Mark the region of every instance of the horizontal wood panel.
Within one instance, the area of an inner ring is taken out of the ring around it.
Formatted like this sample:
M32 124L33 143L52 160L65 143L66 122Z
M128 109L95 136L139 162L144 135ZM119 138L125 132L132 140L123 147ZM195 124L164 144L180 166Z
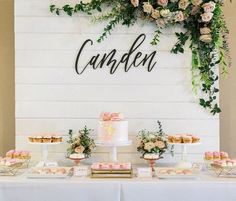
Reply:
M16 135L36 135L42 133L57 133L61 135L67 135L70 128L76 133L86 125L90 128L94 129L94 134L96 133L98 124L98 114L96 119L91 119L40 119L16 119ZM201 137L213 137L217 135L219 127L219 123L218 119L212 120L190 120L186 119L182 120L180 119L159 119L162 123L164 131L168 134L185 133L189 133L194 134ZM147 129L151 131L158 130L157 119L128 119L129 123L129 136L136 135L141 129Z
M93 70L90 68L85 70L82 75L77 75L73 67L70 68L17 68L15 74L16 72L16 83L19 84L76 84L89 85L93 84L100 85L125 85L129 84L138 85L170 85L187 84L191 85L191 78L190 76L191 72L189 68L171 70L173 69L163 69L155 68L150 72L147 71L146 67L134 68L125 73L123 68L119 67L117 71L111 76L109 73L110 68L105 68Z
M211 150L214 151L218 149L219 140L215 137L205 137L201 139L201 145L198 145L188 146L188 153L203 153L207 150ZM22 150L25 146L26 147L32 152L40 152L41 148L41 146L39 145L29 144L27 138L22 136L17 136L17 145L18 149ZM66 154L66 149L68 148L68 144L66 143L67 139L68 138L64 138L64 140L62 144L58 145L52 145L48 147L49 152L54 153L62 153ZM132 140L132 145L118 148L119 153L137 153L136 146L137 146L136 141L136 137L134 136L130 136L132 137L128 137ZM95 150L96 153L109 153L110 149L106 147L96 147ZM176 145L174 148L175 152L176 153L180 154L181 152L181 147ZM93 138L96 139L96 137Z
M133 34L121 34L113 35L102 42L97 44L96 40L98 39L98 34L53 34L31 33L17 33L15 37L15 49L18 50L20 49L29 50L78 50L84 42L84 41L88 39L92 39L94 43L92 46L88 44L85 48L88 50L91 49L99 51L106 50L117 49L117 43L123 44L119 48L119 50L129 50L131 46L135 40L141 33L134 32ZM143 43L136 51L142 51L147 50L151 51L158 50L171 50L174 45L177 41L176 37L171 35L161 35L160 40L157 46L152 46L150 43L154 34L150 34L146 36L146 40ZM115 37L116 42L113 41Z
M75 61L78 51L79 50L21 50L17 50L15 53L16 68L25 67L30 67L34 68L39 67L67 67L71 68L75 65ZM155 60L157 63L155 66L159 68L172 68L170 69L191 67L191 52L185 52L185 54L179 54L177 55L172 53L168 50L169 51L158 51ZM93 55L98 54L98 51L93 49L83 51L82 59L83 60L79 62L81 67L85 66L81 64L87 64ZM127 51L120 51L120 49L117 53L117 59L121 57ZM100 54L106 53L108 51L100 50L99 51ZM146 54L152 52L149 50L142 52ZM132 59L129 60L132 62ZM133 56L130 57L133 58Z
M98 114L102 111L124 111L125 118L137 118L135 117L144 118L168 118L201 119L205 119L218 118L218 115L215 115L214 117L195 103L135 103L137 102L131 103L119 102L121 103L112 102L108 103L104 102L100 102L96 103L92 102L42 102L25 102L16 102L16 118L43 118L41 117L48 118L97 118Z
M92 17L87 15L79 14L74 15L76 16L71 17L63 15L59 16L52 14L47 17L38 16L40 17L23 17L17 16L15 22L15 32L20 33L81 33L79 34L97 33L98 35L102 33L103 29L108 23L108 21L100 22L92 22ZM145 33L153 34L156 29L155 22L149 22L142 20L138 20L134 25L128 28L122 25L118 25L112 32L113 34L117 34L121 33L124 34L143 33L145 30ZM178 25L163 30L162 33L171 35L177 32L183 31L182 27ZM44 12L47 14L49 13Z
M162 86L149 86L147 91L147 86L99 86L93 85L89 86L69 85L16 85L16 101L79 101L102 102L100 101L109 102L172 102L189 102L198 101L193 95L191 90L191 86L187 85L171 86L166 86L164 91ZM181 96L178 95L181 94Z

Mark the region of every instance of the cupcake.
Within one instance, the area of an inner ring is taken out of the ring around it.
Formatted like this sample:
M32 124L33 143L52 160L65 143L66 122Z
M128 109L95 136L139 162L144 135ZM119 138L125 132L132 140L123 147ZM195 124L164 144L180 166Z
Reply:
M29 151L22 151L20 157L22 159L30 159L31 158L30 153Z
M51 143L52 141L52 137L50 136L45 136L42 138L42 142L45 143Z
M28 138L29 142L34 142L34 137L30 136Z
M60 136L53 136L52 139L53 144L54 143L58 142L62 142L62 137Z
M42 136L38 136L34 137L34 142L37 143L42 143L42 138L43 140Z
M11 150L7 152L6 155L7 158L13 158L14 152L16 151L13 150Z
M192 143L192 137L190 136L186 136L188 135L182 137L183 140L183 143Z
M168 141L169 143L173 143L173 136L169 135L168 137Z
M220 153L216 151L214 152L213 153L213 159L216 160L220 160L221 158L220 157Z
M13 158L20 158L21 152L22 151L15 151L13 155Z
M200 138L196 136L192 136L192 143L198 143L200 140Z
M205 159L208 160L213 160L213 153L208 151L209 152L205 152Z
M172 141L175 143L182 143L182 137L179 135L174 135Z
M220 152L220 157L223 161L223 159L228 159L229 157L228 153L226 152L222 152L224 151Z

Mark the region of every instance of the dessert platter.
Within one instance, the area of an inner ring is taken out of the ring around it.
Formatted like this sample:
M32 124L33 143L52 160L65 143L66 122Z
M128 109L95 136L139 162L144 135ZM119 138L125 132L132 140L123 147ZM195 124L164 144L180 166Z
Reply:
M49 161L48 158L48 146L57 145L61 144L63 139L62 136L52 135L47 135L43 134L45 135L29 136L28 138L28 142L33 145L36 145L41 146L41 160L37 165L37 167L49 166L50 165L56 166L58 165L56 161Z
M110 154L110 160L113 162L117 162L117 147L126 146L132 145L132 141L128 139L128 121L126 121L121 113L114 113L104 112L100 114L100 119L98 125L98 138L95 142L97 146L108 147L111 149Z
M93 163L91 167L91 177L94 178L132 178L133 173L132 172L132 167L131 163L117 163L111 162L109 163Z
M17 172L22 168L28 168L31 156L29 152L27 151L13 150L11 150L7 152L5 157L0 157L0 175L3 176L11 176L16 175Z
M178 162L177 167L182 168L191 168L192 166L192 164L188 159L187 147L190 146L190 147L193 146L200 145L200 138L197 136L189 134L178 134L176 135L169 135L168 138L168 143L172 145L179 146L181 147L181 160Z
M215 151L211 152L209 151L207 152L205 152L205 157L204 157L206 165L209 171L213 171L218 177L236 177L236 159L232 159L230 158L228 153L227 152L219 151L221 152Z

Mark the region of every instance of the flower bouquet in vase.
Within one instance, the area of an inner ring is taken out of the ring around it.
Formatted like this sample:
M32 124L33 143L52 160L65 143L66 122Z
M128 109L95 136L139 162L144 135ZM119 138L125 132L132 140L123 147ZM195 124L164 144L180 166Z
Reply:
M148 131L144 129L144 130L139 131L138 135L137 136L137 151L141 153L143 155L140 157L148 161L153 171L154 171L154 167L156 160L163 158L162 155L168 150L170 150L172 154L173 152L173 145L171 146L168 145L168 141L167 136L163 131L161 122L159 120L158 123L158 130L156 131Z
M67 157L72 160L78 165L80 162L82 160L90 157L93 149L95 148L95 144L93 139L89 137L89 135L92 131L93 130L89 129L85 126L82 130L80 130L78 135L76 136L73 135L73 131L71 130L69 130L69 140L66 142L70 145L69 146L67 150Z

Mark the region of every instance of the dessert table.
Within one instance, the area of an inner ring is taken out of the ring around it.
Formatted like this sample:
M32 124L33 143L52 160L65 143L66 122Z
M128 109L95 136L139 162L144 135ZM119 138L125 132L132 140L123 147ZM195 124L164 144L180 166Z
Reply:
M208 200L217 201L236 201L236 179L228 178L218 178L206 175L201 175L199 179L193 180L188 179L182 180L169 180L153 178L147 179L142 178L122 179L97 179L74 177L66 179L28 179L23 175L19 176L13 177L0 177L0 201L50 201L54 200L59 201L63 201L67 200L74 201L135 201L145 201L143 200L154 201L158 200L161 201L210 201Z

